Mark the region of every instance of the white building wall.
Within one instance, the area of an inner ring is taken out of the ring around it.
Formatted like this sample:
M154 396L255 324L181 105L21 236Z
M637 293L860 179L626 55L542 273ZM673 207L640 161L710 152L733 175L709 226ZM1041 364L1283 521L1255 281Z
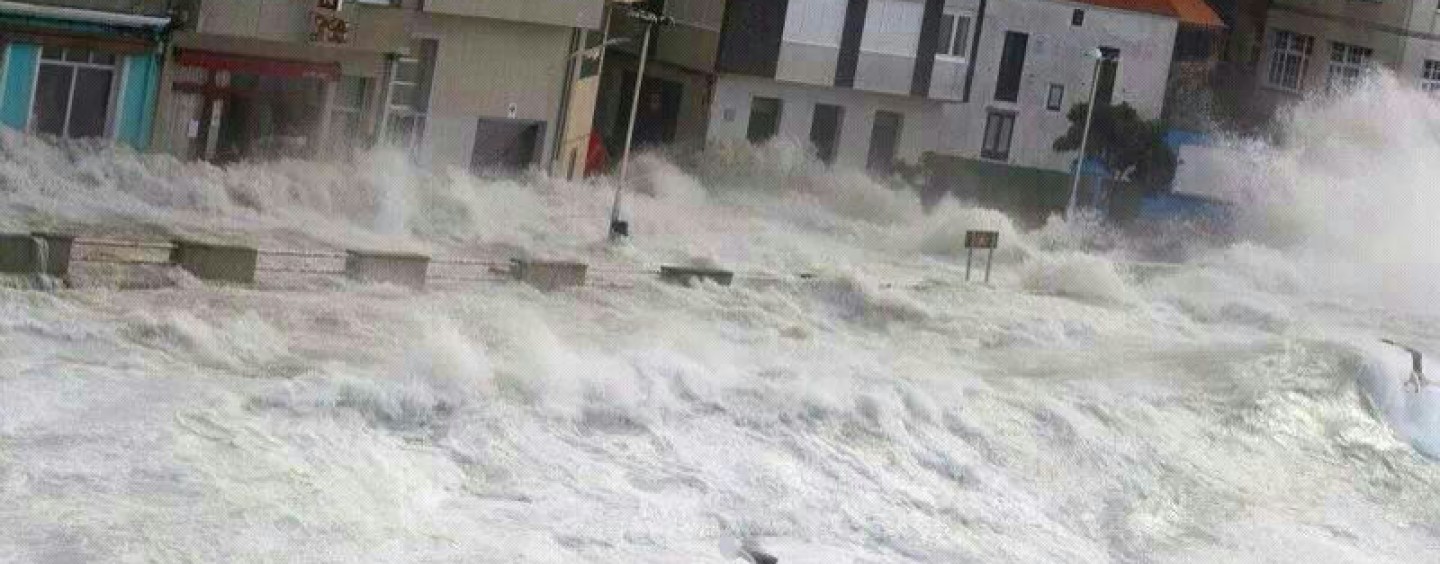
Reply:
M743 76L725 75L718 78L711 108L708 138L712 142L746 142L751 100L756 96L781 99L783 104L778 134L807 144L816 103L843 106L844 112L835 165L862 169L866 164L875 111L892 111L904 116L896 159L914 163L925 152L937 146L940 127L941 103L921 98L894 96L846 89L818 87Z
M1095 62L1085 54L1102 46L1120 49L1122 59L1112 102L1129 102L1145 119L1157 119L1162 112L1178 20L1146 13L1101 8L1093 5L1051 0L993 0L988 4L981 45L973 60L977 65L969 104L947 104L941 152L979 160L989 110L1015 112L1016 120L1008 164L1068 172L1076 153L1057 153L1052 143L1070 127L1065 115L1074 104L1088 101ZM1014 103L995 100L997 77L1007 31L1027 33L1029 37L1018 100ZM1064 99L1058 112L1045 108L1051 83L1065 86ZM1084 24L1078 27L1070 25L1074 9L1085 10Z
M479 119L543 122L536 163L543 166L550 161L567 72L567 60L572 29L567 27L472 17L429 15L419 19L416 37L437 39L438 50L427 121L421 154L432 165L467 167L471 164Z

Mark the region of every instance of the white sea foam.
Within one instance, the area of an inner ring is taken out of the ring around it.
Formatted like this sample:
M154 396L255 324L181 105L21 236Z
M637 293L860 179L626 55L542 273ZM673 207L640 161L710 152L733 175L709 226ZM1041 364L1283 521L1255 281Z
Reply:
M1250 204L1246 242L1218 249L1196 245L1179 268L1133 264L1137 241L1083 217L1023 233L1001 214L945 201L926 214L912 189L822 165L783 140L759 151L722 146L687 161L642 157L624 199L637 236L618 248L602 245L615 180L491 179L415 167L397 153L378 150L341 165L286 161L216 167L81 143L57 147L0 131L0 228L73 227L98 235L245 237L271 247L372 246L427 249L440 254L544 255L592 260L597 286L547 294L512 284L436 284L422 293L344 284L281 291L197 285L134 292L88 287L49 294L0 288L0 561L728 561L719 545L759 547L787 562L1122 561L1408 561L1435 550L1440 511L1436 454L1434 398L1398 392L1404 356L1390 347L1367 345L1381 335L1440 351L1440 323L1417 297L1433 249L1419 237L1437 203L1425 195L1437 116L1429 99L1383 80L1354 97L1310 100L1291 114L1285 144L1245 144L1256 169L1219 171ZM731 267L753 276L732 287L663 285L639 272L671 261ZM964 283L963 233L973 228L1002 232L992 284ZM1363 214L1404 207L1366 239ZM1384 261L1391 281L1354 275Z

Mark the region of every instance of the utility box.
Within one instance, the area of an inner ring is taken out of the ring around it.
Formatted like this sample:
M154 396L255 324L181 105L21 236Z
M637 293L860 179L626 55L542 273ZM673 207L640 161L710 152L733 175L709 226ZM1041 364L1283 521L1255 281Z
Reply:
M252 247L213 244L194 241L179 240L174 242L174 248L171 253L170 262L202 280L248 284L254 282L259 250Z
M42 233L33 234L0 234L0 273L19 274L37 274L55 277L63 280L68 277L70 258L74 237L66 235Z
M667 282L687 286L692 286L696 280L710 281L722 286L730 286L734 279L734 272L716 269L692 267L662 266L660 272L660 280Z
M353 280L371 283L386 283L405 286L418 290L425 288L430 260L429 256L411 253L360 251L348 250L345 267L346 276Z
M580 263L566 262L512 260L512 274L516 280L520 281L543 291L552 291L564 288L583 286L586 282L588 270L588 265Z

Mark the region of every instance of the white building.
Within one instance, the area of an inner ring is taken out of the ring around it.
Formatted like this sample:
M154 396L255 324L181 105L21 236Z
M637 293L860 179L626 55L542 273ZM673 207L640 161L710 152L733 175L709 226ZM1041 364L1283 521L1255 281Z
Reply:
M1440 10L1434 0L1395 0L1362 2L1353 0L1275 0L1269 8L1265 50L1258 72L1260 85L1272 92L1297 95L1310 90L1345 86L1354 81L1368 64L1380 65L1430 91L1440 91Z
M716 61L717 77L710 109L707 139L711 142L760 142L779 135L810 142L822 160L885 172L898 160L916 162L923 153L938 148L943 103L961 99L977 0L728 0Z
M976 67L967 102L946 105L941 152L959 157L1055 171L1070 171L1076 154L1055 152L1052 144L1071 126L1066 114L1075 104L1089 101L1096 60L1086 55L1099 49L1119 56L1119 65L1104 64L1096 97L1105 103L1130 103L1145 120L1161 117L1180 15L1168 0L988 0L982 21Z

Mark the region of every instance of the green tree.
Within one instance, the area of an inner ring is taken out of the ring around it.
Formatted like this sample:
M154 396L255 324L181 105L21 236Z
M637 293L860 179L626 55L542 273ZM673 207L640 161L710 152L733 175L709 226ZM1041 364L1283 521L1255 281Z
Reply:
M1157 120L1143 120L1129 103L1097 106L1086 150L1089 157L1098 157L1116 180L1127 180L1143 188L1147 194L1167 188L1174 176L1177 162L1174 154L1165 143L1165 127ZM1069 130L1054 142L1053 149L1060 153L1079 150L1089 104L1081 103L1072 107L1067 116L1071 124Z

